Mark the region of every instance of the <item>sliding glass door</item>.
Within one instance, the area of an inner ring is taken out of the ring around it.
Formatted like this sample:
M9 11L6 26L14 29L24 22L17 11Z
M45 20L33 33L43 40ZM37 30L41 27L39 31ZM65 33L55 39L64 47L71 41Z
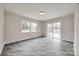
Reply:
M61 22L57 22L55 23L51 23L50 25L50 22L47 26L47 37L49 37L55 39L61 39Z
M47 37L53 37L52 28L52 24L48 24L47 27Z
M56 39L60 39L61 37L61 23L59 22L55 22L57 23L53 23L53 30L52 28L53 32L53 38Z

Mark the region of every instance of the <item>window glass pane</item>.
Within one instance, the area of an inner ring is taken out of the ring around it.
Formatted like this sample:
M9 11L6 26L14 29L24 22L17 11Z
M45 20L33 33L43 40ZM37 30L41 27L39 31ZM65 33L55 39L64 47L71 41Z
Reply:
M37 24L32 22L31 23L31 32L36 32L37 28Z
M21 23L21 32L30 32L30 22L25 21L27 20L22 20Z
M58 22L59 23L54 23L53 26L54 29L56 29L60 28L60 23Z
M31 28L31 32L36 32L36 28Z
M37 27L37 24L36 23L32 23L31 21L31 25L33 26L30 27Z

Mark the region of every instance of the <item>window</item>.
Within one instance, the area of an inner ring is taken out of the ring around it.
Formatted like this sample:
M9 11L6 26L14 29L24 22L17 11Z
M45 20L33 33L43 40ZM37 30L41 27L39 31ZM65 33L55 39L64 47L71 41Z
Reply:
M30 32L30 22L25 21L27 20L22 20L21 23L21 32Z
M31 32L36 32L37 28L37 24L32 22L31 23Z
M21 23L21 32L36 32L37 30L37 23L31 22L26 21L28 20L22 20Z

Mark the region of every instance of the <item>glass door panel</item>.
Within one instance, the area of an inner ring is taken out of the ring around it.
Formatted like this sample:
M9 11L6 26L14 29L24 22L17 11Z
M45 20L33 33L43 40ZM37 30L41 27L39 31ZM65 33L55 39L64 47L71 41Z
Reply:
M52 24L48 24L47 27L47 37L53 37L52 28Z
M60 34L61 30L61 23L59 22L55 23L53 23L53 38L56 39L60 39L61 37L61 32Z

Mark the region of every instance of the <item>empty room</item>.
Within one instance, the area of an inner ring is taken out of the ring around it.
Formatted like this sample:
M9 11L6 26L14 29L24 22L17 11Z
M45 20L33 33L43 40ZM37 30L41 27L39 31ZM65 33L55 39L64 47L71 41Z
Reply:
M79 43L78 45L79 41L79 4L77 3L0 3L0 56L79 56Z

